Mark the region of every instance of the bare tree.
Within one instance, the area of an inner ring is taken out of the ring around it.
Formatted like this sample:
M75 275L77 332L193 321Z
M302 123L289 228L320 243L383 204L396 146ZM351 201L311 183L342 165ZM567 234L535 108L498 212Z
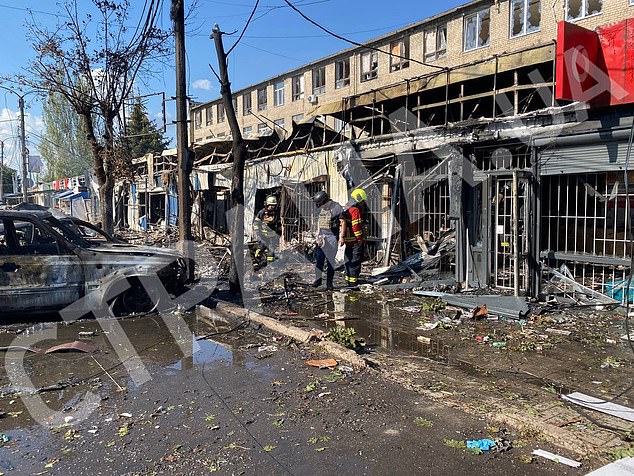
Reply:
M94 176L99 187L102 227L109 232L113 232L113 193L115 181L120 174L121 152L118 148L121 115L125 100L130 94L139 75L146 71L151 61L168 53L166 45L169 35L157 27L157 18L162 8L162 0L145 0L139 19L132 18L132 9L129 0L91 0L87 3L76 0L65 0L61 7L60 21L56 29L47 29L32 21L28 25L33 47L36 54L30 68L30 75L22 80L31 86L44 91L58 93L64 97L81 117L84 123L94 162ZM90 5L91 11L80 12L79 3ZM99 121L104 134L99 136L95 121Z

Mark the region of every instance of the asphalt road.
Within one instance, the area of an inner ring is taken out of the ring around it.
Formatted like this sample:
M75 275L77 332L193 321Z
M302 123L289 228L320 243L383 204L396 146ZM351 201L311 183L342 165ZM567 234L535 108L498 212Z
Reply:
M136 387L122 366L109 371L118 384L128 388L122 393L104 373L85 383L102 398L98 408L84 421L71 421L61 427L47 428L30 419L19 397L5 396L0 401L4 412L14 412L0 421L0 430L11 438L0 450L0 471L5 474L114 475L282 474L303 475L358 474L488 475L584 474L584 470L575 470L543 459L526 463L526 456L536 447L556 451L526 435L510 433L506 436L518 446L505 453L490 452L474 455L447 442L484 438L498 430L455 409L437 405L393 383L385 382L375 370L351 373L308 367L305 361L316 356L310 347L299 347L253 326L194 345L194 356L183 358L175 344L171 346L163 323L148 319L124 322L132 342L152 379ZM45 384L46 374L59 381L65 371L77 376L93 374L94 366L86 355L72 354L54 358L37 355L30 365ZM79 385L43 395L50 406L70 410L81 403L84 387ZM94 355L106 367L116 356L97 339L101 352ZM97 323L77 323L63 328L68 335L95 327ZM195 316L186 322L195 335L205 332ZM6 375L1 379L6 388Z

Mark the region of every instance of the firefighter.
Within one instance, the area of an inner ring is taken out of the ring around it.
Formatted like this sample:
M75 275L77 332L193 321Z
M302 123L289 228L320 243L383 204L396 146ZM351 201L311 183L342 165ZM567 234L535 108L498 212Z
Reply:
M347 206L344 208L340 222L341 226L339 244L345 246L345 278L347 286L352 287L357 285L358 283L364 251L364 247L365 239L363 230L364 222L364 213L366 206L367 195L365 191L361 189L354 189L351 194L351 198Z
M325 265L326 269L326 290L333 290L333 280L335 272L335 260L337 252L337 247L340 228L340 219L342 215L343 209L340 204L330 199L328 195L325 191L318 191L312 198L319 211L318 226L316 242L316 262L314 287L320 287L322 284L322 275Z
M266 200L265 207L256 214L253 227L256 239L258 243L254 256L258 259L266 258L266 264L272 263L275 259L275 253L279 246L281 231L281 221L279 211L277 198L274 196L269 196Z

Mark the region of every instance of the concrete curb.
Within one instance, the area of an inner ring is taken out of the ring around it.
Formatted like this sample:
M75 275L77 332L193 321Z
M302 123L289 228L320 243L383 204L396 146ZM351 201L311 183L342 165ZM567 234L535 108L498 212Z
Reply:
M307 343L314 342L316 346L320 347L338 361L344 362L350 365L356 370L360 370L366 367L366 361L355 352L339 344L329 341L314 341L315 337L313 333L279 321L275 319L235 305L224 304L220 304L213 312L225 313L235 317L243 319L247 318L254 322L262 325L272 331L292 338L303 343Z

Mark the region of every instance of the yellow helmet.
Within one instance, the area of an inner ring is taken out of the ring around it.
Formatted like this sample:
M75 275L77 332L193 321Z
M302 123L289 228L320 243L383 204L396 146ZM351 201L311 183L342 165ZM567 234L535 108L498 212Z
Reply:
M351 196L354 200L357 203L368 200L367 199L367 193L362 189L356 189L351 192Z

